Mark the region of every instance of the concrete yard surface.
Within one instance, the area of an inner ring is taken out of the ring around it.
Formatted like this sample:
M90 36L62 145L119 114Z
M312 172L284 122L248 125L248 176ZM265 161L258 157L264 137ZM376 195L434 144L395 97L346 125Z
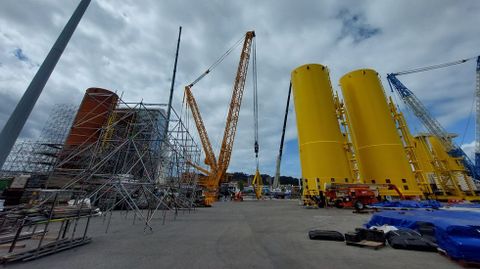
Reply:
M348 246L341 242L317 241L308 239L308 231L314 228L336 230L343 232L351 231L368 221L370 214L353 214L351 210L327 209L306 209L300 206L297 201L287 200L268 200L266 201L218 202L211 208L201 208L191 212L180 212L174 221L171 214L163 226L160 212L153 224L154 232L143 233L144 226L139 223L132 224L133 216L131 212L126 217L117 212L113 215L108 233L105 233L106 225L101 217L93 219L89 234L93 237L92 243L26 263L7 264L7 268L46 268L50 269L119 268L268 268L387 268L391 269L462 268L446 258L436 253L398 250L387 247L377 250Z

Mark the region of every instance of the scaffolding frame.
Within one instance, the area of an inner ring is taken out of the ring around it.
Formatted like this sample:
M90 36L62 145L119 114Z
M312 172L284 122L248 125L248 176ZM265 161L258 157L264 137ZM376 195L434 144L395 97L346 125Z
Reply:
M62 148L77 110L77 106L70 104L55 104L49 114L48 118L37 139L21 139L17 140L8 157L4 165L0 174L8 176L24 173L41 173L48 174L53 169L57 155Z
M173 108L168 131L164 132L167 120L163 109L168 106L164 104L126 102L119 98L114 110L110 113L107 124L90 134L99 136L95 143L85 143L76 147L64 147L50 176L48 186L74 190L80 190L85 192L93 205L100 205L105 217L110 216L107 225L107 232L114 209L121 208L134 211L134 219L140 219L145 226L144 231L153 231L152 222L158 210L162 210L163 224L168 212L174 212L174 219L180 209L192 210L199 195L197 186L198 176L192 165L199 163L201 153L199 147L188 130L188 122L185 124Z

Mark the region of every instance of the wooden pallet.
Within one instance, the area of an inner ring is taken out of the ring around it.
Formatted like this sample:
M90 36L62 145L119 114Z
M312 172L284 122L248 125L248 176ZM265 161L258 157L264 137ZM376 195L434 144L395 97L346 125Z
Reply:
M372 241L363 240L359 242L346 241L347 246L348 245L360 247L370 248L376 250L377 250L385 246L385 243Z

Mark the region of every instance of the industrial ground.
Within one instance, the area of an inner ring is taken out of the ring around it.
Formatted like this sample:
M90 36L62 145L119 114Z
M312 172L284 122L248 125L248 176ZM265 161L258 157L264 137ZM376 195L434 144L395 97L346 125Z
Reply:
M154 224L154 233L143 233L144 226L138 223L133 226L131 213L126 217L115 211L108 233L105 233L106 225L100 216L93 220L90 233L93 237L92 243L70 250L29 262L6 265L10 268L47 268L51 269L100 268L237 268L388 268L416 269L433 268L462 268L456 264L436 253L396 250L387 246L379 250L375 250L348 246L341 242L313 241L308 239L307 233L311 228L330 229L346 232L360 226L370 218L370 214L353 214L351 210L327 209L302 209L297 200L269 200L265 201L218 202L211 208L203 208L190 212L180 212L174 221L171 214L163 226L160 217Z

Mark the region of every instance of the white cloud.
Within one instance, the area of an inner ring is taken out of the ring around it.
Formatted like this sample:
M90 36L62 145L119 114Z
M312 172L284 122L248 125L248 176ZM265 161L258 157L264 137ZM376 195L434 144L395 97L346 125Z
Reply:
M247 30L256 29L257 36L260 113L260 140L262 171L272 174L278 149L290 72L297 66L311 62L323 63L329 67L334 88L338 90L338 80L344 73L360 68L375 68L382 76L386 87L386 73L473 56L479 53L478 16L480 9L480 1L468 1L311 1L134 1L97 0L92 2L40 98L22 134L23 137L32 137L38 133L53 103L80 102L84 89L96 86L124 92L124 99L132 101L167 102L178 26L184 26L179 62L174 107L180 112L183 87L199 75ZM4 0L0 2L0 128L5 121L36 71L34 67L16 59L12 52L19 48L34 63L40 64L79 1L31 0L20 1ZM431 109L434 115L448 128L468 116L474 84L474 62L449 69L401 78ZM194 91L214 147L218 151L239 54L238 49L217 69L195 86ZM250 172L254 170L252 102L251 81L246 88L230 170ZM291 141L296 138L295 114L292 108L286 138ZM362 39L361 29L379 29L374 34ZM286 165L293 163L290 159L299 159L295 154L289 154L282 159ZM300 171L293 168L283 172L289 175L300 176ZM356 15L358 23L346 28L345 22L354 23Z
M470 159L470 160L474 161L475 159L474 154L475 156L475 141L471 141L470 143L466 143L462 145L461 146L462 149L467 155Z

